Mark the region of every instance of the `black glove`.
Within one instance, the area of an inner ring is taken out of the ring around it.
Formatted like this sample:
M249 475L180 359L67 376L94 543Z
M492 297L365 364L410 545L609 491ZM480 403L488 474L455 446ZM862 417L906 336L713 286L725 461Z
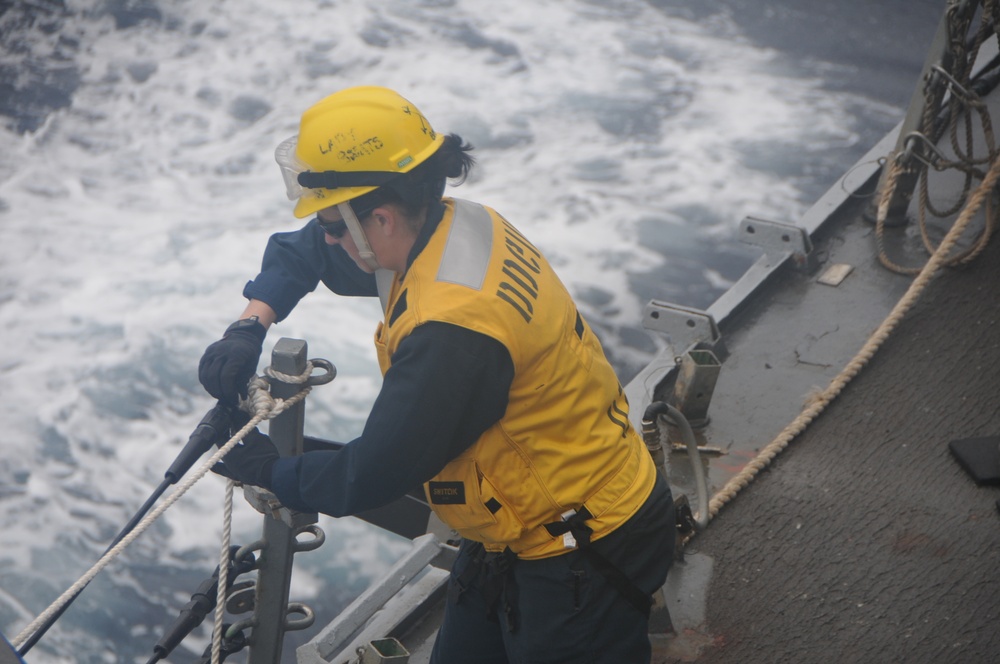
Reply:
M255 427L235 446L228 452L221 462L215 464L211 469L215 473L244 484L250 484L267 489L271 489L271 473L274 463L279 459L279 453L269 437L261 432ZM233 417L230 433L224 440L220 438L215 444L220 447L224 444L250 420L249 415L237 410Z
M236 404L239 397L247 398L247 386L257 367L267 329L255 319L244 319L236 322L229 326L222 339L208 346L199 363L198 373L200 382L213 397L227 404Z

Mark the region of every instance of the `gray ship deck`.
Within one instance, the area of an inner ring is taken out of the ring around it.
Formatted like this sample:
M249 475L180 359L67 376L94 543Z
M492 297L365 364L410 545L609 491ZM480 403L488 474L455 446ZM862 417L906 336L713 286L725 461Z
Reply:
M1000 434L1000 243L994 241L970 267L942 272L866 368L808 429L767 469L688 544L686 561L676 569L685 606L677 638L658 639L656 662L1000 662L1000 487L978 487L948 452L948 440ZM800 297L795 279L784 279L782 288L760 298L764 310L783 298ZM837 314L847 319L855 312L841 307ZM743 311L738 317L755 318L757 311Z

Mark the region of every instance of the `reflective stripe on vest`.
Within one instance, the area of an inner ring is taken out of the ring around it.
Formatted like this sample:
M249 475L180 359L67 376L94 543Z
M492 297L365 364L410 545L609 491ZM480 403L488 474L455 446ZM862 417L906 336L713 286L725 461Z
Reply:
M460 219L461 223L452 223L435 280L461 285L478 290L482 288L488 266L492 249L493 223L488 211L482 206L459 199L455 199L455 217Z

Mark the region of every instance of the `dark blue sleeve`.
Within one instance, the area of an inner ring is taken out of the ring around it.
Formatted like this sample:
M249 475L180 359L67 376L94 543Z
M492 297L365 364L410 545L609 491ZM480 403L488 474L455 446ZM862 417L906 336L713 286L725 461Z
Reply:
M321 280L330 290L342 295L357 296L378 296L374 276L361 270L340 246L326 245L323 232L312 219L304 227L296 231L273 234L265 249L260 274L245 286L243 294L247 299L256 299L265 302L276 312L278 321L285 319L303 296L314 290Z
M284 505L303 511L318 511L334 516L346 516L388 504L432 478L451 460L474 443L484 431L497 422L505 413L515 369L508 351L499 341L482 334L447 323L427 323L415 329L399 346L361 436L338 450L323 450L278 460L272 471L272 489Z

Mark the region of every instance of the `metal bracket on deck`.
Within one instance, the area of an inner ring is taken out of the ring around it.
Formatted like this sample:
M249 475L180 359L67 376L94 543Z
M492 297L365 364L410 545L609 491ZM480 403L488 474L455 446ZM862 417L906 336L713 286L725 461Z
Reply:
M704 428L709 421L708 410L720 371L721 365L715 354L708 350L688 350L681 359L673 393L675 405L688 421L693 430Z
M703 311L669 303L652 300L646 305L643 315L643 327L649 330L659 332L667 336L673 348L675 355L681 355L689 348L699 343L705 343L713 346L722 338L713 316Z
M798 268L803 269L809 269L812 245L808 235L804 229L794 225L752 217L746 217L740 224L740 238L742 242L761 248L773 263L779 262L790 255Z

